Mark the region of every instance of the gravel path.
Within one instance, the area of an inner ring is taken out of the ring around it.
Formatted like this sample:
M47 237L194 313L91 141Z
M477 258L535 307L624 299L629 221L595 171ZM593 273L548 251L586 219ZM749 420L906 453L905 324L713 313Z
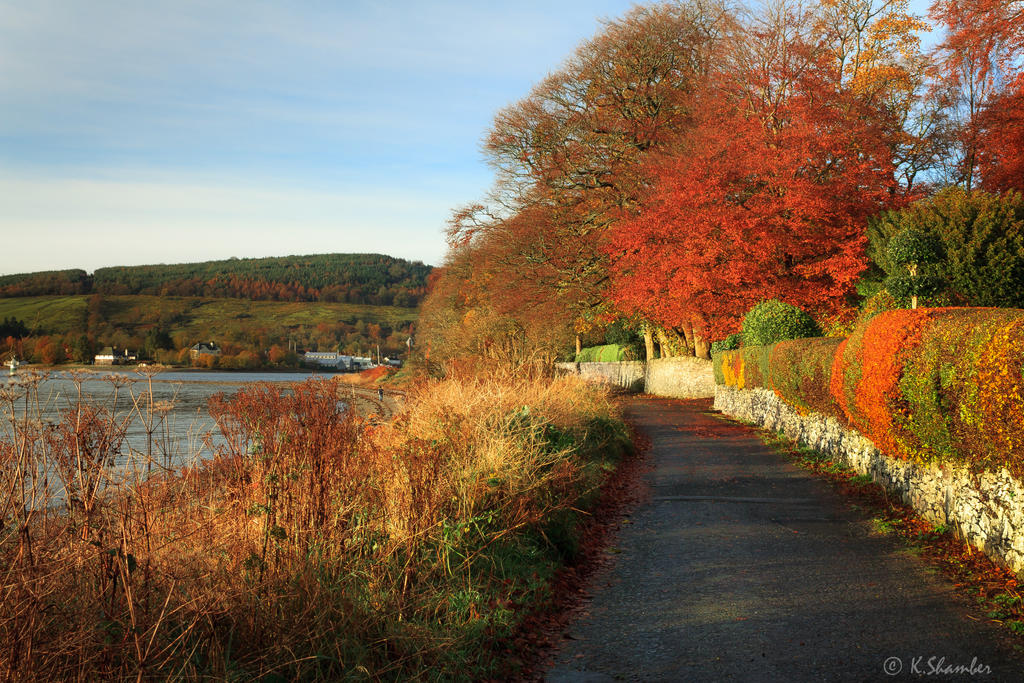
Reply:
M378 400L378 393L376 388L345 384L339 384L338 393L338 398L353 405L357 413L365 417L373 417L390 418L397 409L398 402L404 399L404 392L399 392L389 389L385 390L384 401Z
M651 439L649 494L623 523L614 542L615 561L595 578L592 598L572 624L545 680L555 683L625 680L662 681L825 681L946 680L1024 681L1024 660L1008 646L1006 636L990 623L970 620L965 605L949 584L886 537L872 533L869 521L848 509L826 483L797 468L762 442L753 429L726 422L710 412L709 401L634 398L627 403L627 416ZM950 674L948 667L971 667L974 671Z

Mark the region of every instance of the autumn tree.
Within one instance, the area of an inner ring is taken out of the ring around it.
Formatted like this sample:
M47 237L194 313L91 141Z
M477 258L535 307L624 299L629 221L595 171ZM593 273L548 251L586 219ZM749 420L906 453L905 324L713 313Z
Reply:
M776 298L823 314L840 306L865 265L863 228L866 218L894 201L894 163L877 103L841 86L841 64L818 42L801 17L782 14L749 29L750 53L738 55L695 114L695 134L680 138L671 152L649 168L652 189L641 213L616 227L610 248L617 284L609 293L620 306L671 327L692 328L698 355L707 355L707 341L737 330L741 316L759 301Z
M1024 76L1019 76L1013 87L991 98L984 108L978 114L975 121L977 140L977 164L982 188L991 192L1010 190L1024 192Z
M607 252L602 248L609 225L635 211L644 180L637 172L642 159L660 149L690 122L692 96L712 65L715 47L729 29L731 15L713 2L686 2L637 7L621 19L610 21L601 33L581 46L561 68L535 87L526 98L500 112L485 142L485 154L497 173L496 189L486 202L461 208L453 217L449 237L453 251L472 248L459 257L486 261L478 276L495 278L498 286L492 293L502 301L487 301L488 309L527 324L544 313L557 317L559 328L566 310L575 327L604 323L615 316L603 294L608 282ZM460 269L452 268L445 277L455 276Z
M873 106L878 117L877 123L885 132L885 139L890 148L901 191L912 194L924 178L928 178L949 152L952 129L944 99L934 88L930 77L931 59L922 49L920 33L928 28L927 22L910 11L908 0L824 0L813 12L811 40L818 43L834 62L839 87Z
M940 67L951 102L951 110L959 121L957 160L959 175L955 180L969 190L981 181L987 189L996 190L1021 186L1009 169L1018 168L1022 154L1020 105L1024 84L1021 68L1024 57L1024 2L1020 0L935 0L930 13L946 30L946 37L939 50Z

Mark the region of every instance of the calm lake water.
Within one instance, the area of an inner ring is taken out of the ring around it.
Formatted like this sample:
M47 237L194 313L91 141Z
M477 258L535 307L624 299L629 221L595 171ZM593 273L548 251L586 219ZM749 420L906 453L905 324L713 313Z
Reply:
M219 393L232 394L250 383L265 382L288 384L305 381L313 377L331 377L307 373L211 372L160 372L149 378L137 372L118 369L108 373L86 372L77 374L84 400L113 411L118 418L127 422L126 442L116 465L123 468L151 461L165 467L175 469L199 459L208 458L223 440L207 409L208 398ZM13 376L3 375L0 379L0 437L10 438L13 432L10 398L16 396L13 419L23 420L26 404L37 421L54 423L78 402L79 386L70 372L51 372L32 390L38 400L27 397L31 374L21 371ZM154 407L151 428L147 429L150 385ZM110 377L117 377L117 387Z

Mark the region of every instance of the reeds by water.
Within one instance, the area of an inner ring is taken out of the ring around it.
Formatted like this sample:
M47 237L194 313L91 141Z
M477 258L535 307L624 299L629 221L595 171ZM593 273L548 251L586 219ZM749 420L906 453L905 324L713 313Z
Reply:
M521 608L543 599L554 567L572 555L573 530L579 511L626 445L625 432L607 395L574 379L463 377L411 387L403 409L387 424L371 424L343 407L333 382L312 380L289 389L262 383L210 401L210 410L225 438L214 457L175 473L138 467L128 476L111 468L116 450L122 448L125 415L83 402L66 410L58 424L46 424L33 407L33 382L0 395L10 428L0 447L0 675L13 680L273 677L398 679L497 676L490 655L515 630ZM159 433L159 415L143 399L133 402Z

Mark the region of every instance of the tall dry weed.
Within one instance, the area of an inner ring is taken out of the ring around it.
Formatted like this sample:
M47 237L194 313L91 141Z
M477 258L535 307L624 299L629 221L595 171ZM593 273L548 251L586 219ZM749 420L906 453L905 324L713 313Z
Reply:
M572 378L506 376L500 381L467 376L415 386L393 422L371 425L345 408L331 382L311 381L290 389L259 384L209 402L225 442L212 459L169 473L150 439L142 466L114 471L125 415L80 402L69 407L55 426L43 423L31 402L39 381L0 391L9 426L0 444L0 671L4 679L245 678L273 675L314 679L440 677L487 670L486 648L515 624L514 604L543 594L543 574L555 559L545 548L556 543L551 521L569 512L599 480L592 454L620 435L609 396ZM139 393L131 385L132 409L158 435L161 411L145 400L145 381Z

